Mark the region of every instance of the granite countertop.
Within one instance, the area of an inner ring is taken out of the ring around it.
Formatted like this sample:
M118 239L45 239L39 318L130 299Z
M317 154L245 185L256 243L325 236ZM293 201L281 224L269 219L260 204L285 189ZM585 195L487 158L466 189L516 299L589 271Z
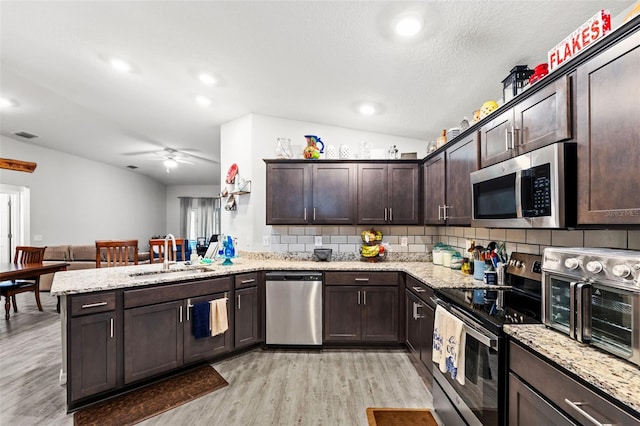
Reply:
M640 413L640 369L632 364L589 345L580 343L557 331L548 328L543 325L505 325L504 329L506 334L519 341L539 354L581 378L636 411Z
M172 273L161 273L162 264L153 264L111 268L88 269L60 272L55 274L50 294L57 296L135 287L174 282L180 280L196 279L248 272L261 271L307 270L312 271L383 271L406 272L433 288L453 288L457 287L474 288L492 288L469 275L463 274L458 270L454 270L425 261L420 262L386 261L375 263L356 261L317 262L301 260L267 258L262 256L232 258L234 265L222 267L220 259L210 265L196 265L186 266L181 263L171 265Z

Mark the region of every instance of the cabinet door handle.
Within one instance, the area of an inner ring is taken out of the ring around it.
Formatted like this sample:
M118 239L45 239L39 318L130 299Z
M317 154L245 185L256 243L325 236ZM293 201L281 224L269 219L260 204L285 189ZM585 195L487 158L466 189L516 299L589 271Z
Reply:
M387 209L385 206L384 213L384 221L386 222L388 220Z
M193 306L190 299L187 299L186 316L186 321L189 322L190 320L190 316L189 311L190 313L190 308L193 307Z
M447 220L449 217L447 215L447 209L451 208L451 206L443 205L443 220Z
M394 220L393 219L392 208L389 208L389 220L390 222Z
M427 291L421 287L417 286L413 286L412 289L417 293L423 293Z
M511 126L511 131L509 131L509 127L508 126L505 130L505 134L506 150L508 151L513 149L514 147L513 139L514 137L514 133L515 129L513 123ZM509 136L511 133L511 139Z
M241 296L239 293L237 296L237 309L240 310L241 308Z
M595 418L586 412L586 411L580 407L584 405L590 405L586 402L575 402L568 400L570 399L565 398L565 402L572 408L591 422L595 425L600 426L613 426L613 424L609 423L604 424L595 419Z
M255 279L249 279L245 280L243 280L242 279L241 284L247 284L252 283L256 281Z
M81 308L81 309L85 309L90 308L104 306L108 304L108 302L104 301L105 302L101 302L95 303L82 305Z
M438 221L442 220L441 211L441 207L443 206L439 205L437 206L438 208Z
M355 278L355 281L358 282L368 282L369 280L369 278Z
M183 321L183 306L181 306L183 305L179 306L179 309L180 323L184 322Z
M304 214L303 219L306 223L307 219L307 209L305 206L304 210Z
M363 305L367 306L366 305L366 291L363 291Z
M361 304L360 299L361 295L360 297L360 293L362 292L358 291L358 300L357 304L359 305Z
M113 338L114 336L114 320L112 317L110 320L110 337Z
M418 310L419 309L423 307L423 305L419 303L413 302L413 319L416 320L423 318L423 316L419 315Z
M316 218L316 209L314 206L313 211L313 219L315 222Z

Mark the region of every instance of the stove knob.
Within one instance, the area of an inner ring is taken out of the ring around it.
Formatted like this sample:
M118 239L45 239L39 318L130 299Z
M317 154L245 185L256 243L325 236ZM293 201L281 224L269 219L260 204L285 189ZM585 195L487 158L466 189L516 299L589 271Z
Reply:
M626 278L631 274L631 270L629 266L625 265L617 265L612 268L612 272L614 276L622 278Z
M636 270L639 271L640 269L640 263L636 264L632 267Z
M516 263L516 267L519 268L523 267L524 265L524 263L520 261L517 261Z
M586 268L589 272L596 274L600 273L602 271L603 267L601 263L597 261L591 261L587 263Z
M575 258L567 258L564 263L565 267L571 270L573 270L577 269L579 265L579 261Z

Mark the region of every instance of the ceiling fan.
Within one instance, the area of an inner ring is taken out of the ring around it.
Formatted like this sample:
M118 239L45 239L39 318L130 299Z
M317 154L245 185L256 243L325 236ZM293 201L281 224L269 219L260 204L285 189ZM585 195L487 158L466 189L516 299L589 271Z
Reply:
M167 173L170 173L170 170L176 168L179 163L186 164L196 164L189 158L218 164L219 161L210 159L190 152L191 150L186 149L182 150L167 147L161 150L156 150L137 152L125 154L126 155L144 155L151 154L155 156L154 160L162 161Z

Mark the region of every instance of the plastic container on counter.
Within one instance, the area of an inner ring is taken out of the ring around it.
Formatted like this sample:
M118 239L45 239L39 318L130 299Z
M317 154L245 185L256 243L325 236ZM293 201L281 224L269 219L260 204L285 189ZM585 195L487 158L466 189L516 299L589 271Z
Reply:
M451 267L451 263L453 255L458 253L456 251L450 247L448 247L442 251L442 265L446 267Z
M456 270L461 270L463 263L463 257L457 252L456 252L451 256L450 263L450 268Z
M432 252L432 261L434 265L442 265L443 263L443 251L447 246L440 242L433 247Z

